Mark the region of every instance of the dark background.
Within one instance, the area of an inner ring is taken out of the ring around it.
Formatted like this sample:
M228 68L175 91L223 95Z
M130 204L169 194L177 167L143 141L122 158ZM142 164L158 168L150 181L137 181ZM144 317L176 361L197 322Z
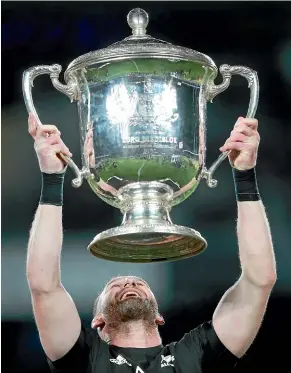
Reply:
M258 71L261 89L257 116L260 125L261 143L257 169L260 189L266 207L272 230L278 266L278 280L272 295L263 325L255 342L235 370L239 372L255 372L267 369L277 372L290 370L291 294L291 207L290 188L291 124L290 120L291 84L291 7L289 2L84 2L2 2L2 352L3 372L48 372L33 320L25 274L25 255L29 229L39 199L40 179L32 142L27 133L27 113L22 100L21 79L24 70L32 65L58 63L65 69L71 60L91 50L102 48L129 35L126 17L129 10L139 6L149 12L150 20L148 31L152 36L195 49L212 57L218 66L223 63L246 65ZM211 191L203 181L190 200L172 210L172 218L176 223L192 227L200 231L209 242L209 247L204 254L186 261L148 265L130 265L105 262L90 256L86 249L93 236L103 230L121 223L120 213L99 200L85 184L77 191L70 186L72 174L68 171L65 188L64 215L65 234L62 267L63 282L75 300L84 321L90 323L92 303L96 294L111 276L119 274L136 274L148 280L160 301L161 311L168 323L160 330L165 343L180 338L185 332L210 318L221 295L240 276L235 230L236 208L230 166L225 162L216 173L220 185ZM246 114L249 93L245 80L236 76L227 91L216 98L208 110L208 164L214 161L220 147L227 137L237 117ZM78 165L80 161L77 112L74 103L70 105L68 99L52 89L49 77L42 77L35 81L34 95L36 107L43 122L57 124Z

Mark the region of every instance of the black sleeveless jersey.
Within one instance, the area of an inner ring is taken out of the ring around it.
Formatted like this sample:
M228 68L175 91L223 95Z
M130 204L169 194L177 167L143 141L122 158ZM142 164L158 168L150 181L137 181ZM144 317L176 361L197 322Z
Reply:
M221 372L226 373L232 369L236 364L238 360L230 351L226 349L216 334L211 322L202 325L186 334L180 341L164 346L160 346L149 348L123 348L107 344L100 338L95 330L89 329L82 327L80 335L76 343L70 351L62 358L54 362L48 361L52 373L207 373Z

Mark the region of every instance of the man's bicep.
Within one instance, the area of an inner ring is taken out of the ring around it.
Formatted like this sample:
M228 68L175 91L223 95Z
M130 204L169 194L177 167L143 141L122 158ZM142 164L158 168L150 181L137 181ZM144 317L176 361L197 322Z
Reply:
M258 287L242 277L237 283L224 294L213 315L213 326L217 335L226 348L230 350L234 355L240 358L245 354L253 342L260 328L265 312L271 289Z
M59 359L62 357L74 346L80 335L81 329L81 321L75 305L72 299L62 286L55 291L47 293L32 293L32 302L34 314L42 346L48 358L52 361Z

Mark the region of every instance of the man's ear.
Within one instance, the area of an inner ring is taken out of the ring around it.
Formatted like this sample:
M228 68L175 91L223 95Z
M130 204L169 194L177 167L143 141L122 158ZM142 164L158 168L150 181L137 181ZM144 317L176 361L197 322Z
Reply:
M94 329L103 328L105 324L105 322L102 316L98 315L96 316L95 316L91 323L91 327Z
M159 314L158 315L156 319L156 324L160 326L165 324L165 321L163 317Z

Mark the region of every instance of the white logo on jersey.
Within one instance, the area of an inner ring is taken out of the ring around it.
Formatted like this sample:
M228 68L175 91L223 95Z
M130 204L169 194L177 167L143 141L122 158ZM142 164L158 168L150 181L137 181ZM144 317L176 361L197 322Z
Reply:
M173 363L175 360L174 356L170 355L167 356L161 355L161 367L168 367L170 366L174 367L174 364Z
M110 362L114 363L118 365L126 364L130 366L131 366L133 365L129 363L125 358L120 355L119 355L115 358L117 359L110 359Z
M136 372L134 373L144 373L144 371L138 366L137 365Z

